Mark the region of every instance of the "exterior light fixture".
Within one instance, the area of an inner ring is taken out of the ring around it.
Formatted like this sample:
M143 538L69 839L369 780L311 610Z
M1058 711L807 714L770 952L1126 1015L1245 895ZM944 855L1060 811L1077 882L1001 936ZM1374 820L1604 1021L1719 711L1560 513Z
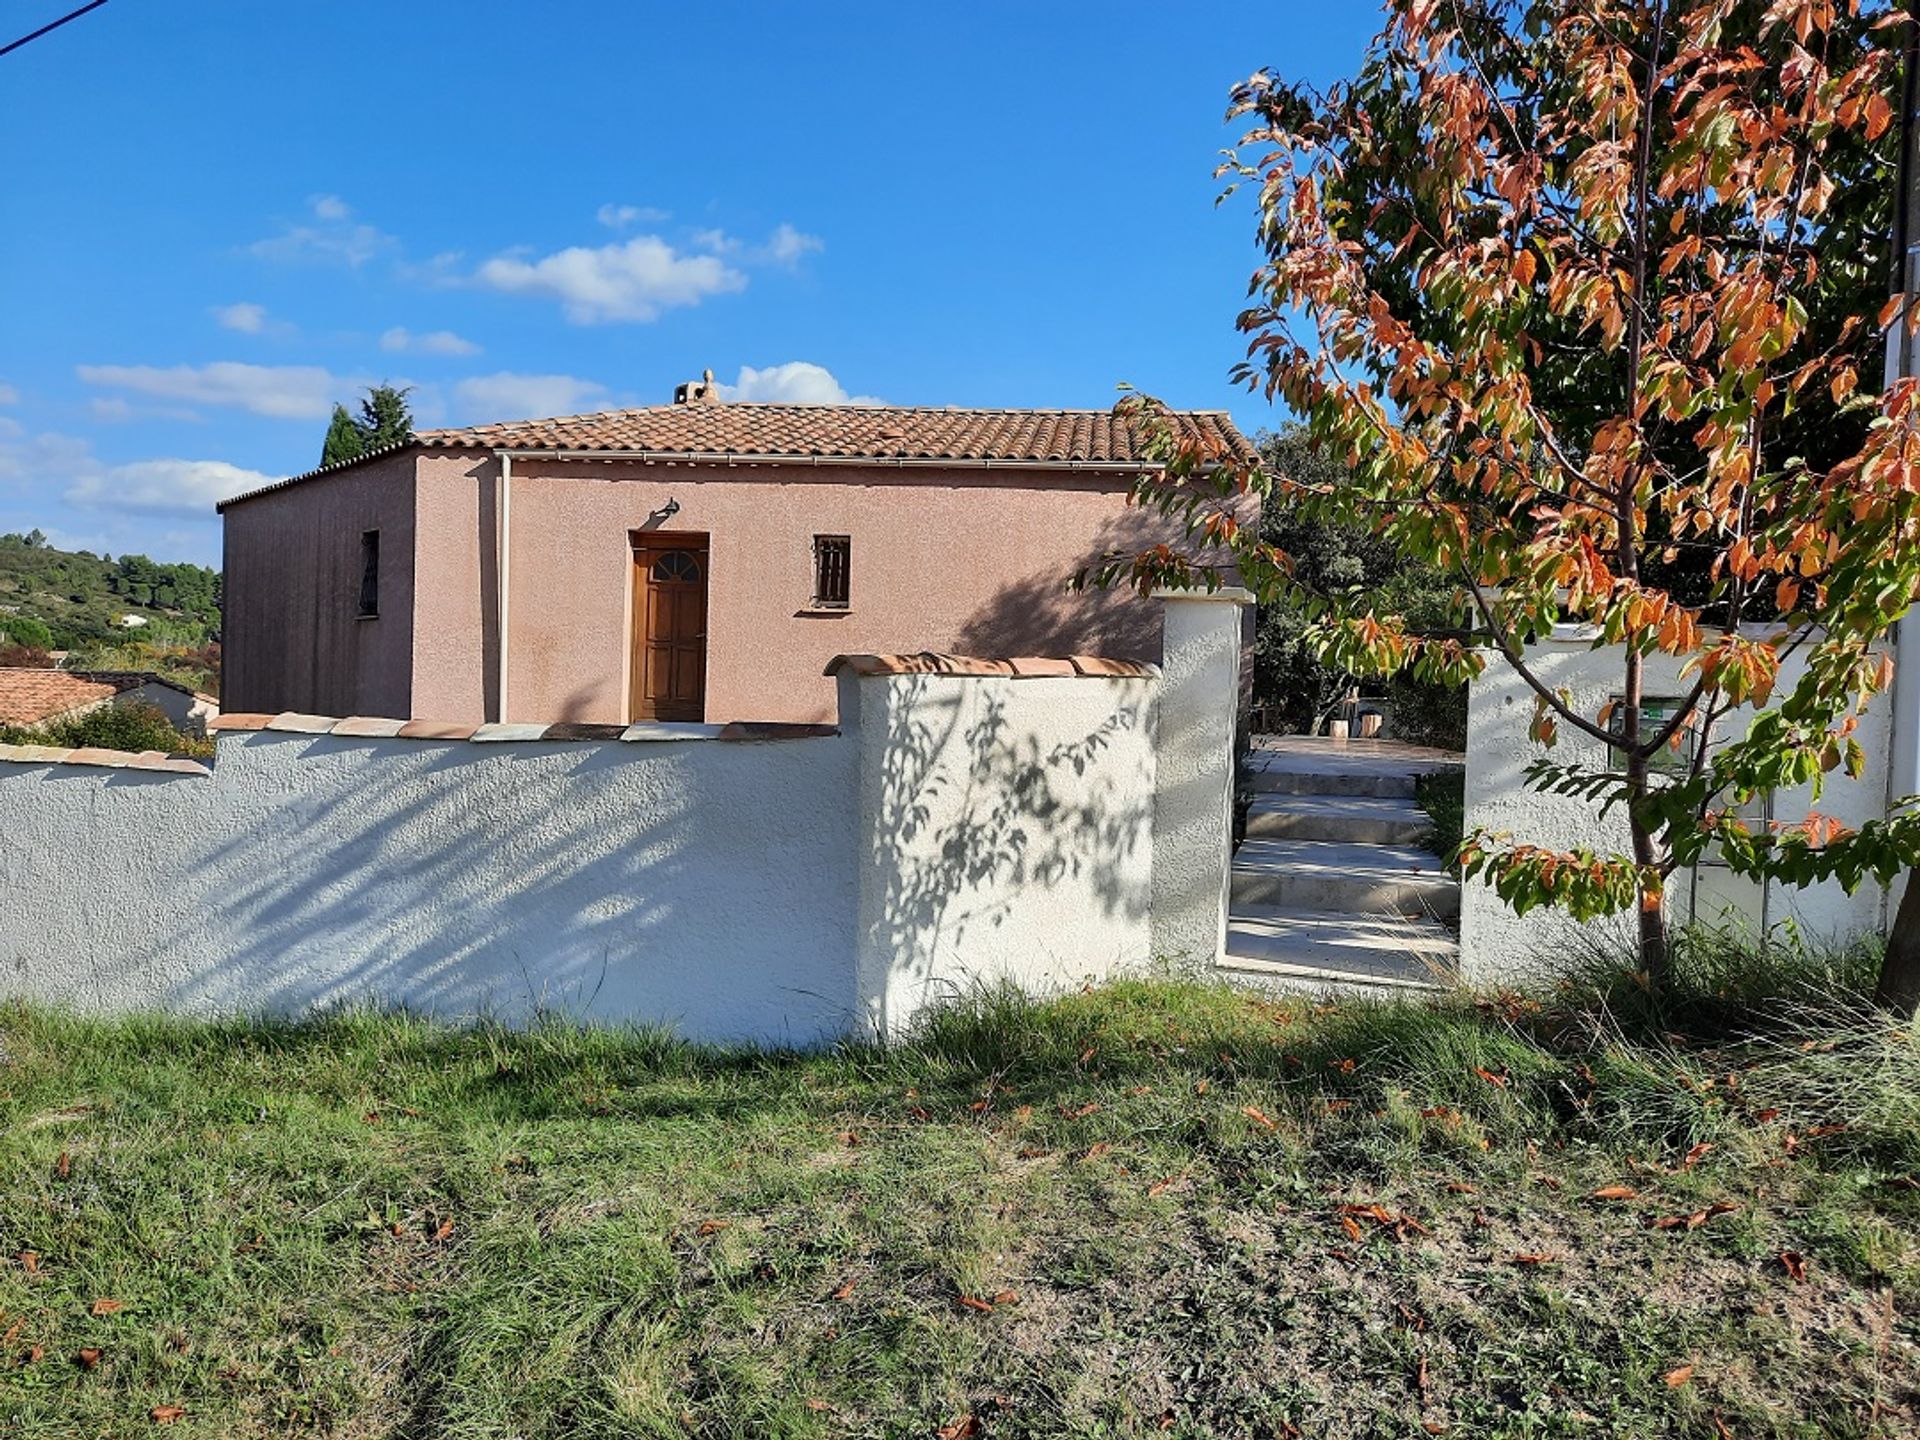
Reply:
M661 520L667 520L678 514L681 508L676 498L670 497L664 506L652 513Z

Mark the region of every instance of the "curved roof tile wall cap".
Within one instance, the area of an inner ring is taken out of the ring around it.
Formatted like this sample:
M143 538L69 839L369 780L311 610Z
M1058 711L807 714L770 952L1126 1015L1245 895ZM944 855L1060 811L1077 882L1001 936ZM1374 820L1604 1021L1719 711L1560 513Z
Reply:
M210 733L274 732L342 737L490 743L534 743L610 741L663 743L708 740L734 742L821 738L841 733L833 725L762 722L597 724L576 722L485 724L356 716L340 718L285 712L276 714L226 713L209 722Z
M1049 677L1150 678L1161 675L1160 667L1152 663L1095 656L987 658L959 656L930 652L910 654L842 654L829 661L824 673L831 677L844 671L860 676L881 676L915 674L978 677L1045 678Z
M71 748L32 745L0 744L0 763L32 765L72 765L201 776L209 776L211 772L206 765L185 757L171 756L159 751L129 752L108 750L91 747Z

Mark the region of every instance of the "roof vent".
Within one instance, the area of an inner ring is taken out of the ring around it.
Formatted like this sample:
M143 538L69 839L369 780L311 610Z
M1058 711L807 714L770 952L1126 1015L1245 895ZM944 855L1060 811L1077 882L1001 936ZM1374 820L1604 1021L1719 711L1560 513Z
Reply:
M720 403L713 371L709 368L704 370L702 380L683 382L676 387L674 401L676 405L703 403Z

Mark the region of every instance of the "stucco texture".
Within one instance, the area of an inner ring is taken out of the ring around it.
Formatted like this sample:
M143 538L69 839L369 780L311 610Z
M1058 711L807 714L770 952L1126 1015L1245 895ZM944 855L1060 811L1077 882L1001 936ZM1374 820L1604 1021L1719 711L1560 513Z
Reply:
M222 704L226 710L411 716L414 635L415 457L403 453L237 503L224 511ZM358 615L362 572L362 535L370 529L380 531L380 592L377 619Z
M1560 848L1589 847L1601 853L1627 853L1631 847L1624 814L1599 815L1597 804L1527 789L1525 771L1537 758L1598 769L1607 766L1606 748L1563 727L1551 751L1529 738L1534 692L1496 655L1469 692L1465 826L1510 832L1515 840ZM1835 882L1800 888L1744 881L1715 864L1703 864L1696 872L1674 875L1667 888L1670 919L1729 927L1753 936L1789 921L1811 940L1832 939L1881 928L1885 894L1871 882L1849 897ZM1582 925L1550 906L1517 917L1487 886L1475 880L1463 888L1462 971L1467 980L1493 984L1562 965L1569 957L1594 952L1631 953L1633 917L1622 914ZM1881 702L1866 712L1856 736L1869 755L1865 773L1858 781L1834 773L1817 804L1805 787L1775 796L1774 817L1787 822L1802 820L1813 807L1851 827L1885 814L1889 737L1888 706ZM1624 659L1618 647L1593 648L1591 640L1565 635L1529 648L1525 658L1545 685L1564 694L1574 712L1594 716L1621 688ZM1685 694L1678 658L1655 655L1648 657L1644 691L1649 698ZM1744 732L1746 712L1737 709L1718 723L1714 736L1723 741ZM1782 694L1798 681L1804 661L1796 655L1783 663L1778 689Z

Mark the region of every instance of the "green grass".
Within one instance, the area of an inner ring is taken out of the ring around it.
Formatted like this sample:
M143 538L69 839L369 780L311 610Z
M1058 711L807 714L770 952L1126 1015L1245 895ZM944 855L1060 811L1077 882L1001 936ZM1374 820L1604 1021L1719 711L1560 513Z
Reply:
M1912 1436L1920 1427L1920 1045L1855 999L1869 957L1853 954L1741 966L1722 945L1683 948L1684 985L1660 1004L1611 971L1537 998L1506 994L1421 1005L1277 1003L1174 979L1121 984L1039 1005L988 993L942 1013L914 1045L803 1056L705 1050L635 1031L469 1028L358 1013L300 1025L85 1020L35 1009L0 1011L0 1433L21 1437L146 1434L154 1406L185 1407L167 1435L614 1436L997 1436L1457 1436Z
M1459 846L1464 836L1464 771L1456 770L1422 774L1416 778L1416 801L1427 813L1432 827L1427 840L1428 848L1443 856L1450 856Z

